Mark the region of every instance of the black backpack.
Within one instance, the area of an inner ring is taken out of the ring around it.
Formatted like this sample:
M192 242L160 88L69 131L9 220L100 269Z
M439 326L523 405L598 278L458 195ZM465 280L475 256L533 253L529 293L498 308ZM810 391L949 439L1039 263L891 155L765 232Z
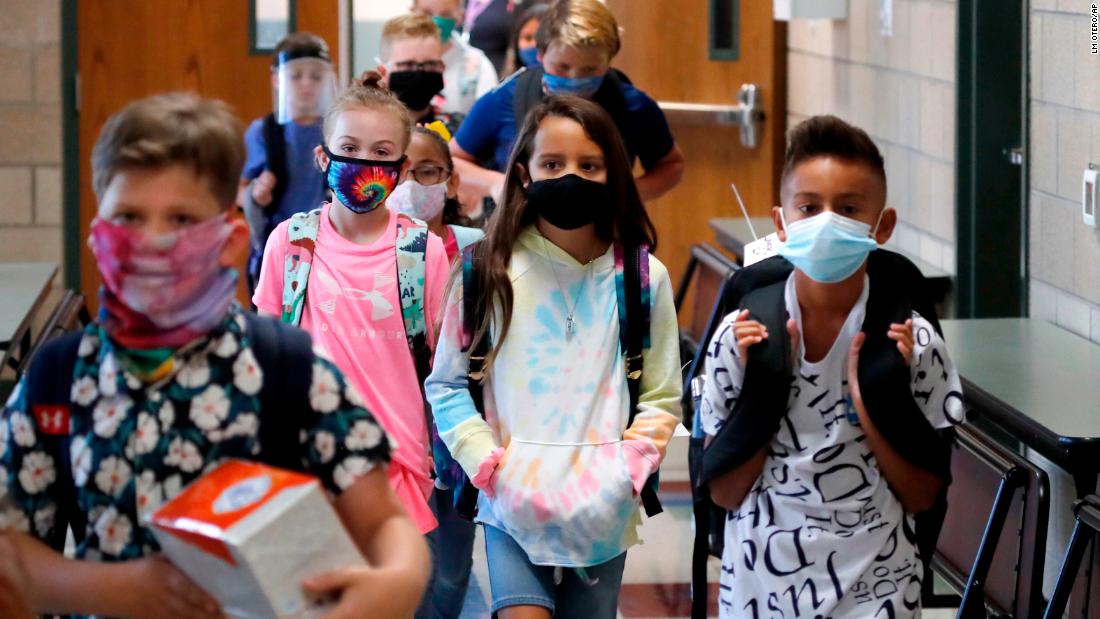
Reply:
M685 410L697 412L699 385L691 382L702 370L705 355L720 319L736 309L748 309L751 318L762 323L771 337L749 348L742 388L736 407L707 448L697 419L693 419L689 456L695 524L692 569L692 618L705 618L707 603L706 566L708 555L722 556L726 511L711 501L705 484L742 464L770 442L786 412L792 373L789 336L786 328L785 283L794 267L782 257L773 257L739 271L726 283L719 306L685 378L690 387L685 392ZM904 322L915 310L943 336L921 272L908 259L887 250L874 250L868 258L867 271L871 284L863 328L867 338L860 353L859 368L861 392L875 423L884 437L906 460L950 482L950 451L954 434L952 429L937 430L926 420L911 395L909 369L887 333L890 324ZM946 483L932 508L916 516L917 547L926 571L946 510Z
M632 84L631 80L622 72L616 69L611 69L593 98L609 115L624 138L623 142L628 154L628 159L632 165L636 157L629 142L624 137L631 135L626 101L621 86ZM515 76L516 83L513 99L513 111L517 133L522 129L528 112L545 98L542 82L544 73L541 67L521 69Z
M300 426L283 411L304 411L310 408L309 393L313 362L312 341L308 333L281 323L272 318L245 313L254 354L266 377L259 396L262 419L259 431L262 450L257 460L276 467L302 471L299 442ZM44 421L38 416L60 408L74 411L70 395L82 332L73 330L43 344L35 355L26 376L28 412L34 412L35 422L40 430ZM65 548L66 527L71 527L76 542L83 541L87 527L87 517L79 508L70 455L71 435L39 431L37 437L57 464L56 488L58 505L55 524L47 543L59 552ZM91 414L90 410L83 408L82 413Z
M266 162L266 167L276 178L276 183L272 193L272 199L269 205L263 207L265 214L276 212L288 186L287 171L287 158L284 126L278 123L274 114L269 114L263 118L262 129Z
M619 298L625 301L619 312L621 352L624 356L630 407L628 427L632 424L636 414L640 391L640 383L643 371L644 351L649 331L649 306L642 301L649 298L648 275L643 276L643 268L648 269L649 250L644 246L626 249L615 246L616 261L622 263L622 279ZM479 244L473 244L463 251L463 330L472 337L489 310L487 300L480 290L475 251ZM484 419L484 361L493 346L487 333L469 344L468 388L476 408ZM456 512L465 519L472 521L477 513L478 489L463 475L460 489L456 490L455 503ZM640 496L648 517L661 513L663 509L657 495L658 474L654 473L643 488Z

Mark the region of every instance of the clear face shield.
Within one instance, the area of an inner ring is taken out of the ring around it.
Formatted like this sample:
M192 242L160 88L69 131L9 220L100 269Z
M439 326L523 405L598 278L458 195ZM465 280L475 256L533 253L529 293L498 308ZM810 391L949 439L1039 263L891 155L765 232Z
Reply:
M274 110L277 121L282 124L297 120L313 121L323 116L328 110L336 96L336 75L331 61L316 55L292 55L284 52L278 58L274 71L273 90Z

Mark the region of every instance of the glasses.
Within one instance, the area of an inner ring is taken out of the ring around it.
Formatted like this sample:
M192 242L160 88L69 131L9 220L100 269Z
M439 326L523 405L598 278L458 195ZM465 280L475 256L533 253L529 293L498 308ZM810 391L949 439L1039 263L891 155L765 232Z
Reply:
M418 71L444 73L445 65L441 60L429 60L424 62L410 61L401 61L393 63L393 71L398 72L409 72Z
M410 174L416 182L422 185L433 185L447 181L451 177L452 171L443 167L432 165L422 165L410 169Z

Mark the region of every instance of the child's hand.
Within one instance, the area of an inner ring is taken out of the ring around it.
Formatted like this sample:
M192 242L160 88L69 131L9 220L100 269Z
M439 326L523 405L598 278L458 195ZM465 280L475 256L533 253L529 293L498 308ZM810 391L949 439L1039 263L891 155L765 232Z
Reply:
M407 595L407 591L419 591L406 574L394 569L380 569L367 566L340 568L303 580L303 586L307 593L320 597L335 595L339 600L336 606L320 618L323 619L357 619L368 616L380 619L398 619L412 616L419 603L419 596Z
M745 367L747 360L747 352L749 347L762 341L768 337L767 329L764 325L757 321L748 319L749 314L749 310L739 310L733 326L739 360L742 366Z
M154 619L225 619L218 602L194 583L162 556L157 555L133 561L125 564L132 571L129 580L132 584L127 594L133 597L129 607L134 609L130 616Z
M502 447L496 447L486 456L480 464L477 474L470 480L472 484L487 496L494 497L493 481L496 474L503 464L503 460L506 450Z
M264 170L253 182L251 188L251 194L254 202L261 206L268 206L272 201L273 197L273 193L277 180L274 174L268 170Z
M897 342L897 348L905 360L907 365L911 363L914 346L914 339L912 325L912 319L908 319L904 324L899 324L895 323L891 324L888 333L888 337Z
M23 593L28 590L28 579L15 545L10 542L6 537L0 535L0 617L26 619L31 618L31 612Z
M733 325L739 356L740 363L744 368L747 361L747 352L749 347L762 341L768 337L768 333L766 327L758 321L748 319L749 314L748 310L740 310ZM792 351L797 349L799 335L796 321L792 318L787 321L786 325L790 339Z

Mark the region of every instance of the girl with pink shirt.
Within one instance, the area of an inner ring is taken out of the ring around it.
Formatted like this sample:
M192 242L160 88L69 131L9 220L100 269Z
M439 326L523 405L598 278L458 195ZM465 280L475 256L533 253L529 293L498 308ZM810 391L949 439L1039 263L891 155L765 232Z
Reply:
M379 83L380 75L369 71L342 94L323 122L325 143L315 149L316 160L335 199L312 212L281 223L268 239L263 265L253 302L261 313L281 315L286 322L298 322L345 372L396 445L387 476L398 497L423 534L437 525L428 501L432 490L430 448L418 364L425 368L435 343L432 326L439 311L450 267L442 241L422 223L382 207L408 167L405 152L411 139L412 121L404 105ZM421 256L422 269L411 284L402 278L414 256ZM414 354L413 334L409 332L409 319L420 325L419 354Z

